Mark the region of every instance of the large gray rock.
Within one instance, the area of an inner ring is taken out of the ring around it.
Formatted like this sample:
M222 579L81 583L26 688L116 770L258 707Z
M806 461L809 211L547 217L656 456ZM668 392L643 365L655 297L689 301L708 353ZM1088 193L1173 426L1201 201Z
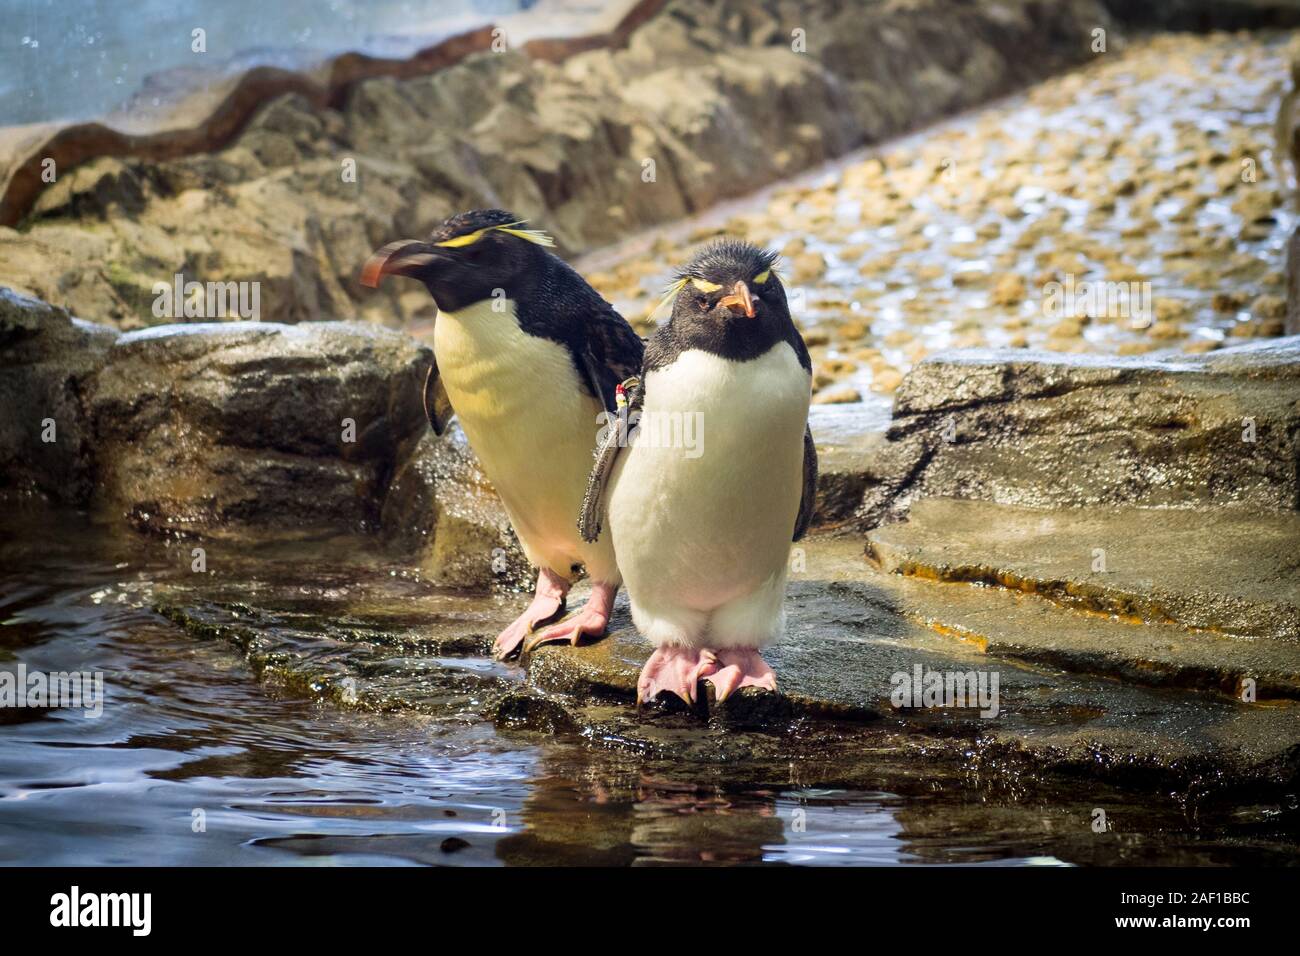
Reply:
M616 608L609 638L582 647L543 645L522 661L527 676L487 658L492 635L528 598L501 593L475 598L360 562L354 549L285 564L303 545L291 544L262 556L253 548L235 555L222 578L193 580L180 573L156 588L157 609L196 635L228 640L245 655L255 672L305 696L367 711L407 711L456 720L491 716L503 730L536 731L693 769L745 773L751 760L780 757L784 767L795 761L805 786L846 778L866 753L873 763L915 743L914 758L929 777L948 758L967 768L988 757L1003 776L1012 769L1049 770L1160 789L1196 787L1287 793L1300 778L1300 743L1290 703L1298 692L1296 659L1227 653L1220 663L1211 659L1230 642L1212 636L1209 651L1193 647L1158 649L1163 670L1143 665L1146 646L1128 657L1138 679L1114 679L1122 660L1098 660L1130 625L1057 609L1055 647L1035 649L994 629L986 646L915 617L929 602L914 600L906 578L871 570L854 540L808 540L806 568L793 575L786 600L791 632L766 652L777 671L781 695L744 690L721 704L707 699L693 718L671 703L634 710L636 676L652 647L636 633L622 599ZM918 666L929 672L998 674L997 715L972 707L895 707L896 674L912 675ZM1208 669L1224 681L1240 671L1261 677L1261 703L1248 705L1202 682ZM960 622L1000 617L990 605L972 606L959 595ZM1161 633L1141 640L1150 645L1177 643ZM982 589L934 584L979 596ZM1091 639L1091 656L1077 645Z
M905 515L912 501L925 497L955 497L1031 506L1077 506L1107 503L1165 507L1228 506L1266 512L1294 511L1300 498L1300 338L1292 337L1256 343L1203 356L1163 360L1060 355L1007 350L979 350L939 354L921 362L905 379L896 396L893 420L873 459L863 464L867 487L856 520L867 528Z
M1047 510L950 499L927 499L914 504L907 521L877 528L868 535L868 553L887 571L934 581L970 583L1036 595L1061 606L1154 627L1173 623L1196 633L1203 647L1222 634L1242 638L1222 662L1240 664L1272 639L1291 643L1270 648L1293 662L1295 696L1300 696L1300 584L1295 565L1300 539L1300 513L1260 514L1238 508L1182 509L1109 506Z
M98 371L118 334L115 330L72 319L66 311L0 287L0 403L5 408L0 418L0 491L8 495L38 495L64 504L83 505L89 501L93 483L90 453L93 439L82 401L87 381Z
M393 474L400 472L428 428L421 403L422 385L431 358L428 349L407 336L368 324L329 322L291 326L255 322L175 325L124 334L72 318L64 311L0 288L0 395L7 412L0 420L0 492L89 508L115 521L124 516L139 530L210 535L249 531L287 533L375 531Z
M375 529L384 491L403 450L426 429L419 389L430 359L428 351L406 336L370 326L345 323L305 323L296 327L253 322L170 326L121 336L83 398L95 439L96 501L100 508L125 515L140 528L161 532L220 531L253 527L265 530Z

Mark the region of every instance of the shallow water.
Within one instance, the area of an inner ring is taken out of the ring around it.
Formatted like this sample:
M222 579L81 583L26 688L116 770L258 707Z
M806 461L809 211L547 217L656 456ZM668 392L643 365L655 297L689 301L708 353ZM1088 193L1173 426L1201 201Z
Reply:
M1295 845L1256 828L1204 828L1184 804L1167 796L1089 792L1084 803L1066 783L902 762L883 752L846 766L815 762L778 767L656 760L575 733L499 732L469 707L378 713L331 703L308 687L294 690L265 670L258 679L240 652L225 642L199 640L150 609L158 591L186 578L189 544L114 538L74 516L9 512L0 540L0 669L103 671L106 702L98 719L78 710L0 710L0 862L8 864L551 864L754 863L828 865L1280 862L1292 857ZM225 577L220 587L257 593L278 568L281 585L315 599L320 575L302 571L306 561L355 561L359 542L335 554L277 549L250 574L248 565ZM471 654L410 655L436 675L454 668L513 682L519 673ZM359 600L385 596L402 570L376 557L351 586ZM1100 798L1124 832L1093 834L1089 813ZM493 599L461 598L495 613Z

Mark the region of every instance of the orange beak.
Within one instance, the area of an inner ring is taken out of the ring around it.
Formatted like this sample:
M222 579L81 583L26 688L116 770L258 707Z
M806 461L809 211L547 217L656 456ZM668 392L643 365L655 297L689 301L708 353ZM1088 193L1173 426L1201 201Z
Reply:
M734 287L732 293L720 299L719 304L726 307L734 314L738 315L743 313L746 317L753 318L755 314L752 296L748 287L744 281L738 281Z
M387 244L374 252L366 261L361 271L360 281L363 286L377 288L385 274L405 274L413 267L418 267L429 264L436 257L423 252L427 248L426 244L416 240L400 240Z

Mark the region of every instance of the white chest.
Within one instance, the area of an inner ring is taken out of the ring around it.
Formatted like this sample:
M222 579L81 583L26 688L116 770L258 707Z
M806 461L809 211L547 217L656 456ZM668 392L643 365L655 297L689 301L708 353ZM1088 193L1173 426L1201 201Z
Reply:
M493 422L548 403L537 401L537 390L564 392L577 379L567 349L552 341L525 333L516 322L514 304L507 300L485 300L456 313L440 313L435 327L434 348L441 376L462 425Z
M575 525L599 425L600 404L582 388L568 350L556 342L522 332L515 318L513 302L505 301L502 311L493 310L491 299L455 313L440 313L435 329L434 348L440 373L453 408L486 474L500 494L519 535L539 550L553 547L548 542L577 540Z
M670 580L665 570L681 565L683 580L669 582L669 587L723 589L750 580L761 580L786 561L802 489L803 437L810 399L810 377L784 342L757 359L738 363L696 350L682 355L669 367L647 375L645 404L636 443L620 459L610 496L609 520L620 562L631 584L639 565L645 564L648 577Z

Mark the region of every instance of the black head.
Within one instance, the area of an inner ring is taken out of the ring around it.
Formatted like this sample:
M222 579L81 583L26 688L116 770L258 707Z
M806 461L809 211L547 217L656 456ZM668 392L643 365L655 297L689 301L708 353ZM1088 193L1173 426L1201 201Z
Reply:
M724 239L706 246L680 271L668 294L672 301L672 317L656 335L656 356L648 356L648 364L656 365L670 361L682 352L693 348L741 361L762 355L779 341L789 341L801 357L807 353L791 319L784 288L774 268L778 255L743 241Z
M712 324L727 324L763 326L765 317L790 320L783 287L774 269L778 254L739 240L725 239L706 246L678 273L669 294L673 296L672 320L676 323L698 322Z
M507 298L518 299L523 285L545 258L551 255L547 250L554 242L543 233L528 229L520 217L500 209L483 209L461 213L448 219L432 233L428 240L403 240L387 244L370 256L362 270L361 283L376 288L384 276L390 274L406 276L423 282L441 311L454 312L492 297L497 290L503 290Z

